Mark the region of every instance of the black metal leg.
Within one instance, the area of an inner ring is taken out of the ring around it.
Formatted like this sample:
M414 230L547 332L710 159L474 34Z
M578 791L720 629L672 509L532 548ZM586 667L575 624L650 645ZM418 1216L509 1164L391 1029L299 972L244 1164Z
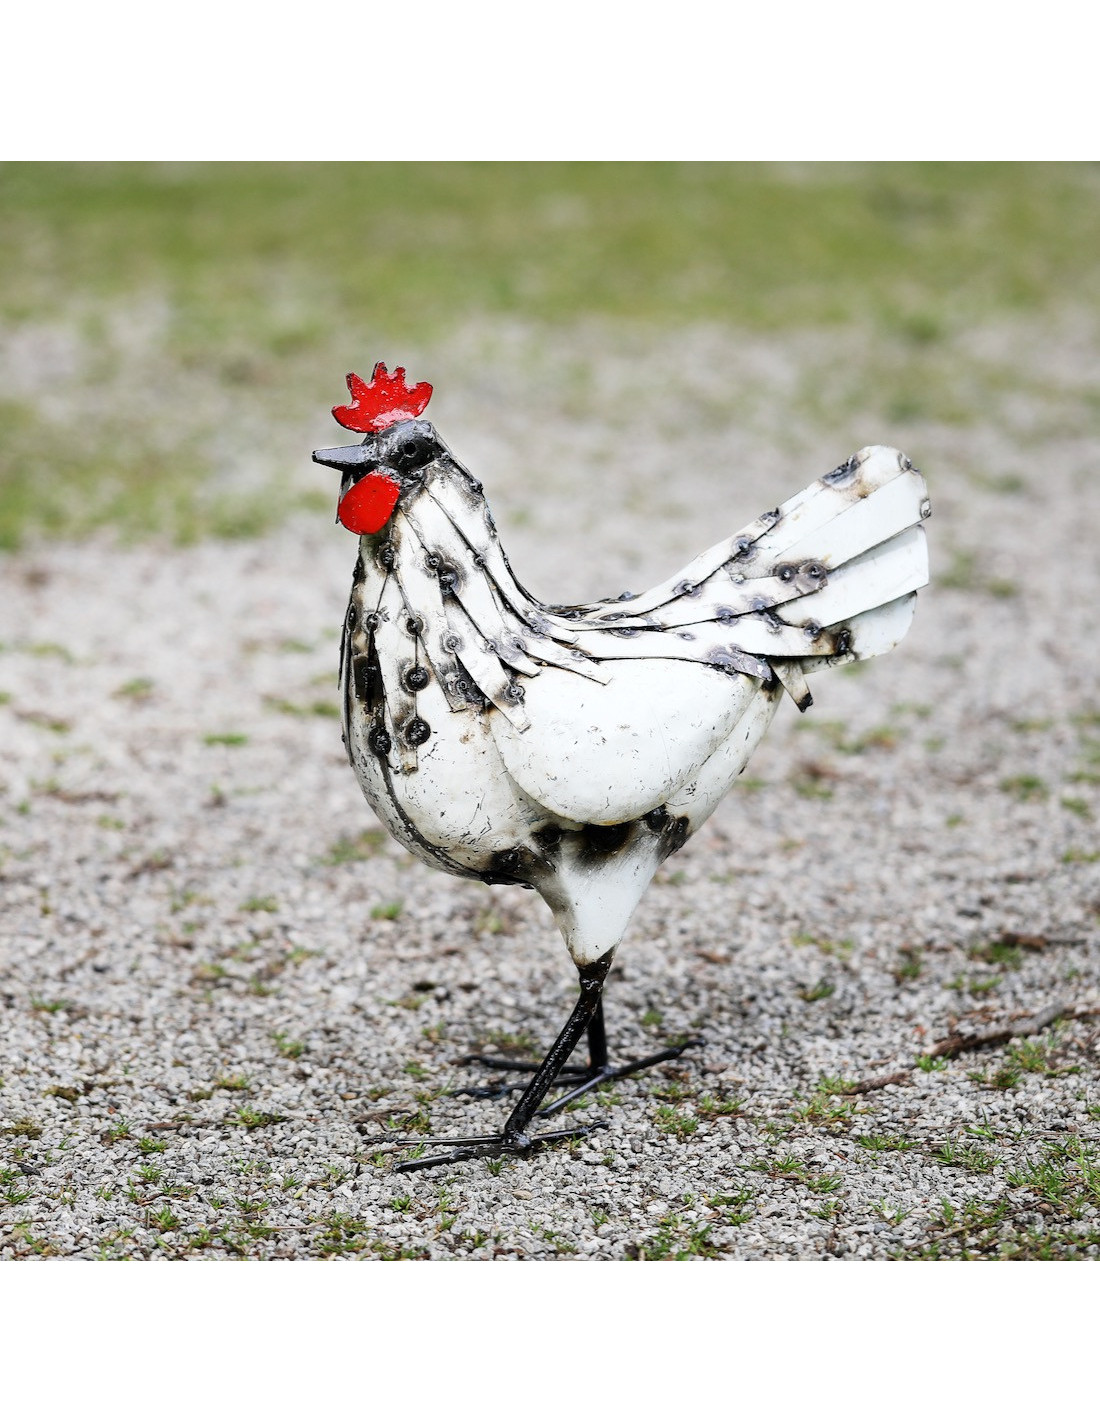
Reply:
M538 1067L498 1136L461 1138L453 1141L436 1138L407 1144L450 1144L456 1148L443 1155L416 1158L399 1163L394 1170L404 1173L479 1157L522 1153L546 1143L568 1139L578 1139L608 1124L602 1120L575 1128L529 1137L525 1131L598 1010L603 986L613 955L609 954L580 970L580 995L572 1013L546 1057Z
M524 1132L561 1069L565 1065L599 1007L603 984L610 966L612 954L608 954L580 970L581 993L565 1026L505 1123L504 1136L507 1141L525 1142Z
M620 1079L665 1061L676 1059L690 1048L706 1045L703 1038L694 1038L674 1047L669 1047L643 1058L629 1062L619 1067L612 1067L609 1062L603 1011L602 996L589 1024L588 1031L589 1057L589 1070L581 1081L538 1112L540 1117L553 1115L592 1089L610 1081Z
M602 993L596 1009L588 1025L589 1070L588 1075L606 1068L609 1061L604 1018Z

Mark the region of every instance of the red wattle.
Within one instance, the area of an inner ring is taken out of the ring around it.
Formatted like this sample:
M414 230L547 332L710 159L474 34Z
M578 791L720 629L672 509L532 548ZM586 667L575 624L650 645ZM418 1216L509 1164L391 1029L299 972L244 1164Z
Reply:
M387 475L372 473L367 475L352 487L339 503L337 515L340 523L355 534L374 534L381 530L392 514L400 493L400 485Z

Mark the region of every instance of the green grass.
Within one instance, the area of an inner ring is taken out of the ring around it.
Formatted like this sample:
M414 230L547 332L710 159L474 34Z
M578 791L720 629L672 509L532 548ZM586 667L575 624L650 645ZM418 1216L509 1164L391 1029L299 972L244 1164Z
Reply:
M1093 237L1100 189L1089 170L1071 165L815 165L797 170L763 165L685 164L464 164L10 165L0 171L0 265L4 308L15 316L68 309L74 293L98 298L126 296L137 286L162 288L179 302L181 337L235 334L239 317L267 304L271 354L289 353L321 337L330 311L395 336L434 327L471 312L502 311L552 321L592 312L658 320L717 319L767 327L837 320L866 305L892 316L915 344L931 344L960 303L970 312L1041 306L1055 288L1084 301L1100 275ZM251 372L227 361L226 378L247 384Z
M1021 801L1045 799L1049 793L1049 789L1042 779L1032 774L1023 774L1003 779L1000 783L1000 789Z
M371 829L361 832L353 838L341 837L330 846L328 853L322 862L333 866L368 860L378 853L388 841L386 831Z
M698 1130L699 1122L695 1117L681 1112L676 1111L674 1107L665 1105L658 1108L655 1115L655 1122L659 1129L674 1136L679 1140L685 1140Z
M697 1227L677 1214L671 1213L661 1217L655 1234L626 1247L627 1259L646 1261L683 1261L695 1259L712 1259L720 1257L723 1251L710 1240L712 1225Z
M969 950L968 956L972 959L1012 971L1019 970L1023 961L1023 951L1019 945L996 941L988 944L978 946Z
M456 327L486 316L559 329L591 319L671 329L693 322L766 331L858 325L887 341L889 359L874 358L883 413L893 424L925 418L968 421L984 396L971 364L960 382L940 359L946 340L1001 315L1040 315L1100 299L1100 179L1089 165L359 164L223 164L10 164L0 168L0 330L54 355L55 373L28 377L0 401L0 547L16 546L27 531L78 536L105 525L125 536L251 536L303 503L330 512L331 488L304 494L296 473L348 367L424 351ZM260 463L265 473L262 497L231 477ZM804 395L810 409L833 392Z
M919 1259L968 1259L1059 1260L1096 1259L1100 1250L1100 1233L1095 1226L1095 1212L1100 1200L1100 1168L1097 1164L1095 1144L1067 1136L1066 1141L1039 1145L1038 1153L1005 1170L1006 1193L988 1200L972 1197L960 1208L943 1199L938 1218L932 1219L924 1244L900 1257ZM988 1175L997 1162L980 1151L977 1160L945 1159L953 1150L945 1146L935 1158Z

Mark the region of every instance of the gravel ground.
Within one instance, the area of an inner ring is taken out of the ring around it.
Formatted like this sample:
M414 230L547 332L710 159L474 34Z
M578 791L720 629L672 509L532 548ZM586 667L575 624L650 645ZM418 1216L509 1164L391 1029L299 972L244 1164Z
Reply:
M901 648L871 665L817 677L807 717L786 704L737 790L652 885L608 982L612 1050L639 1054L680 1033L705 1033L706 1047L581 1107L574 1118L610 1121L584 1142L522 1160L395 1176L387 1134L492 1129L505 1105L445 1094L479 1078L454 1060L475 1047L528 1051L551 1040L574 1000L574 972L547 911L533 893L454 880L422 867L386 838L362 800L339 743L334 665L355 540L317 515L255 542L183 548L39 545L0 563L0 990L0 1258L873 1259L944 1257L1096 1258L1100 1250L1100 843L1100 711L1093 624L1100 597L1096 390L1100 339L1072 319L1037 331L1020 324L952 339L943 379L979 380L981 413L964 419L863 407L858 382L891 358L853 335L739 339L705 328L670 341L593 329L553 343L512 327L477 328L407 364L438 382L433 414L444 436L484 480L519 577L541 595L565 600L645 587L866 442L898 443L923 467L933 496L933 583ZM1046 1028L995 1046L959 1048L957 1039L1058 1011ZM302 487L317 486L307 450L334 438L321 416L302 433Z

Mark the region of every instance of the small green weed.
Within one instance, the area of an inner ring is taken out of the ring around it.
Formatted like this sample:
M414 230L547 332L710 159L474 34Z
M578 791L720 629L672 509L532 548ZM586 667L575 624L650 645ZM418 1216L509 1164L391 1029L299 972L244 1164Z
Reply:
M1017 799L1023 802L1045 799L1049 794L1049 788L1042 779L1032 774L1023 774L1002 779L999 788L1004 792L1012 795Z
M711 1225L700 1228L690 1222L686 1222L677 1214L669 1214L661 1218L655 1234L635 1245L628 1246L626 1252L628 1258L636 1260L667 1261L681 1261L693 1259L710 1259L719 1258L722 1251L710 1241Z
M1002 1161L975 1145L964 1141L946 1143L933 1152L932 1158L942 1164L961 1168L977 1173L989 1173Z
M138 677L123 683L112 693L114 697L140 701L148 700L152 694L155 684L151 678L145 677Z
M672 1106L665 1105L658 1108L655 1114L655 1122L661 1130L673 1135L680 1140L685 1140L696 1132L699 1126L699 1120L694 1116L679 1112Z
M842 1208L841 1201L833 1199L825 1199L816 1207L810 1210L809 1214L813 1217L827 1221L834 1219L838 1216Z
M43 1133L43 1128L32 1119L28 1117L22 1117L17 1119L3 1129L3 1133L15 1137L19 1137L30 1140L39 1139Z
M286 1033L279 1031L272 1034L272 1039L277 1050L281 1056L291 1060L298 1060L307 1051L305 1043L299 1040L290 1038Z
M708 1094L703 1094L696 1103L696 1114L705 1119L718 1119L734 1117L743 1114L744 1098L728 1097L720 1097L716 1098Z
M917 1143L902 1135L890 1135L869 1134L857 1136L858 1143L866 1149L874 1153L890 1151L907 1151L915 1148Z
M336 866L348 863L365 861L375 856L385 845L388 836L383 830L367 829L352 838L343 837L334 842L323 862L329 865Z
M70 1085L63 1085L55 1084L47 1089L44 1095L63 1099L71 1104L76 1102L81 1094L78 1088Z
M1023 960L1023 951L1018 944L995 941L991 943L972 948L967 955L973 960L979 961L1011 971L1019 970Z
M248 1106L238 1108L235 1119L236 1123L243 1126L248 1130L252 1130L281 1123L287 1119L286 1115L275 1112L264 1111Z
M278 902L273 896L255 896L247 899L239 905L240 909L245 912L259 912L274 913L278 911Z
M300 717L315 716L334 719L339 719L341 711L337 703L325 700L316 700L303 704L295 703L285 699L265 695L264 702L272 709L284 714Z

